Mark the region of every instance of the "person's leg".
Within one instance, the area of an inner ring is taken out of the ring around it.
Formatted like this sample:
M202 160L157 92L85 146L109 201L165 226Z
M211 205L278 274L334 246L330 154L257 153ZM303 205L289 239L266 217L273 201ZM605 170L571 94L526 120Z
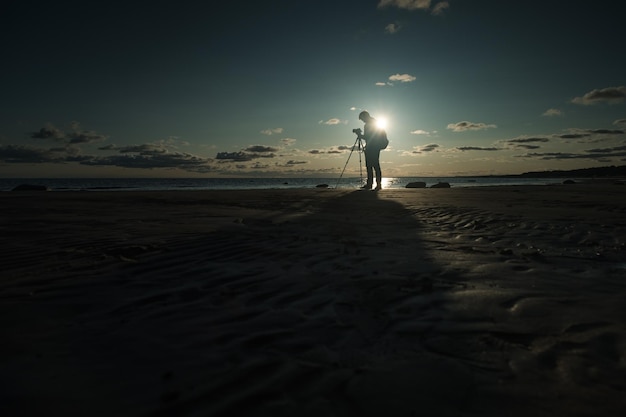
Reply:
M375 171L377 184L376 189L381 189L382 187L382 175L379 158L380 153L379 149L375 154L375 158L372 165L373 165L373 170Z
M372 152L367 152L366 150L365 155L366 165L367 177L367 181L364 187L362 188L371 188L373 184L373 180L374 170L372 158Z

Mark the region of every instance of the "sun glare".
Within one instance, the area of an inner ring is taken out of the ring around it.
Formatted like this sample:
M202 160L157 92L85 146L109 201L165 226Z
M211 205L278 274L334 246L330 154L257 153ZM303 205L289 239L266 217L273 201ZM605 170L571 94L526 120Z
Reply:
M387 119L385 118L377 118L376 120L376 124L378 128L385 129L387 126Z

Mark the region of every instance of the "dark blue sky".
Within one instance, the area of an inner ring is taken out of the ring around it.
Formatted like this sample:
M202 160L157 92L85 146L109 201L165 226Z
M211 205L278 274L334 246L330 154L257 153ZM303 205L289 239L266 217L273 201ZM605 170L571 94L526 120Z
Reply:
M625 163L626 157L626 93L624 41L626 32L618 1L579 2L539 1L518 2L450 0L446 2L417 0L323 1L311 2L278 1L258 2L248 1L201 4L194 2L153 2L147 7L112 2L40 4L10 1L0 17L3 55L0 119L0 176L275 176L336 175L342 168L355 138L350 131L360 125L357 115L364 108L376 118L387 118L391 144L381 157L386 176L512 173L546 169L564 169Z

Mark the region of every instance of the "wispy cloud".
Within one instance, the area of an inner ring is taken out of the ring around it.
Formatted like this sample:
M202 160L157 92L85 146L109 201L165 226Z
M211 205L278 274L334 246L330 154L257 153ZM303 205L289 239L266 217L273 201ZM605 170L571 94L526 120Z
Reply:
M260 145L253 145L248 147L244 150L247 152L256 153L268 153L275 152L279 149L273 147Z
M351 151L353 147L354 146L339 145L341 146L334 146L329 148L323 149L312 149L306 152L309 154L312 155L318 155L329 154L331 155L336 154L340 154Z
M22 145L6 145L4 146L0 146L0 161L4 163L14 164L21 163L35 163L64 162L63 156L51 150Z
M591 160L601 162L611 162L618 158L623 161L626 156L626 147L622 146L621 147L617 147L601 149L591 149L584 151L585 153L552 152L542 153L528 153L523 155L519 155L520 158L534 158L542 160Z
M245 162L250 161L261 158L273 158L276 156L275 153L278 149L272 147L261 145L252 145L240 151L234 152L218 152L216 155L216 160L224 161Z
M277 127L279 128L274 128L262 130L260 133L265 135L270 136L276 134L280 134L282 133L284 129L281 127Z
M612 139L625 134L624 130L616 129L568 129L566 133L552 135L553 137L566 140L568 141L575 140L579 143L593 143Z
M541 148L540 144L549 143L550 139L546 137L523 136L511 139L498 141L497 144L509 149L516 150L522 149L529 150L533 150Z
M560 110L555 108L550 108L543 113L542 116L551 117L558 116L562 116L563 114L564 113Z
M626 87L622 86L617 87L610 87L602 89L595 89L585 94L581 97L577 97L571 100L572 103L584 105L591 105L604 102L609 103L618 103L623 101L626 97Z
M497 151L502 150L501 148L491 147L482 147L472 146L469 146L465 147L458 147L455 149L462 151Z
M100 142L106 140L107 136L98 133L94 131L86 130L81 129L79 122L71 122L71 131L65 132L58 128L50 124L48 124L38 131L31 133L30 137L36 139L53 140L59 142L63 142L67 144L83 144Z
M389 23L385 28L385 32L389 34L394 34L400 31L402 27L400 24L396 23Z
M388 77L389 81L397 81L402 83L406 83L415 81L416 77L409 74L395 74Z
M519 137L521 138L516 138L505 141L508 143L513 143L517 144L524 143L545 143L549 142L549 138L543 137Z
M36 132L32 132L30 137L34 139L48 139L60 141L65 139L65 133L51 124L48 124L40 129L40 130Z
M445 1L444 1L437 3L433 8L431 13L438 16L443 14L445 10L449 8L449 2Z
M326 120L327 121L321 120L317 124L332 125L347 124L347 121L339 119L340 118L333 118Z
M477 123L466 121L462 121L456 123L448 124L447 129L451 130L455 132L461 132L473 130L485 130L491 128L496 128L498 127L494 124Z
M441 15L445 9L449 9L449 1L444 1L438 2L431 8L432 0L380 0L378 4L378 8L394 7L411 11L416 10L422 10L426 11L430 10L433 15Z
M135 168L152 169L157 168L174 169L178 169L191 172L208 172L214 169L208 164L212 160L185 153L173 152L175 153L149 154L141 154L129 156L127 155L116 155L105 157L92 157L79 162L83 165L96 166L113 166L129 168Z
M412 153L417 154L427 153L435 151L440 147L438 144L429 144L419 147L415 147Z
M396 7L401 9L414 10L425 10L429 9L431 4L431 0L380 0L378 6L379 8L392 7Z

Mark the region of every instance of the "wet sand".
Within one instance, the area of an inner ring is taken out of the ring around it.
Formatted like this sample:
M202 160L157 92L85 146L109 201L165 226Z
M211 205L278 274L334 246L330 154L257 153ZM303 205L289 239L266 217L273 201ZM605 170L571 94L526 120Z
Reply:
M374 192L334 189L225 191L113 192L0 192L0 265L0 403L8 415L229 416L549 416L622 415L626 402L626 187L612 184L383 190Z

